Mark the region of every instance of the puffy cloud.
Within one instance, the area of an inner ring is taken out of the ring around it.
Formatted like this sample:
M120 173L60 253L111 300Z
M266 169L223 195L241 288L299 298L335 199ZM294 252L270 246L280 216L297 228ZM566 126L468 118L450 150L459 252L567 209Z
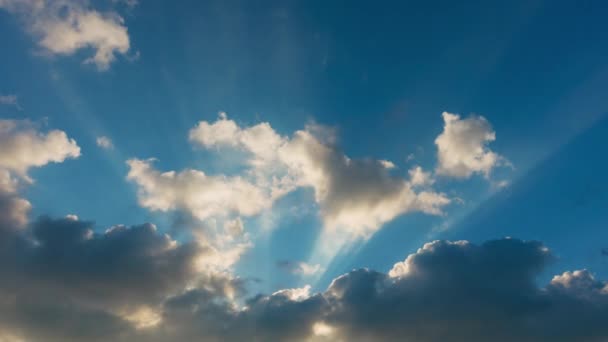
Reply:
M480 173L488 177L492 169L506 160L488 148L487 145L496 139L496 135L490 124L484 117L478 116L472 116L462 120L459 115L443 112L444 127L443 132L436 138L435 143L438 149L438 165L436 170L437 174L447 176L459 178L466 178L475 173Z
M26 278L35 287L31 290L39 294L49 291L56 295L60 293L84 301L95 301L97 305L111 305L115 306L154 303L166 293L179 288L195 273L194 263L195 257L206 252L194 243L179 244L168 236L158 232L154 225L146 224L130 227L119 225L111 227L102 233L94 233L92 223L68 218L58 219L42 218L32 223L30 228L33 240L28 250L21 252L28 254L27 262L14 271L16 277ZM112 279L112 281L100 282L99 279ZM28 289L22 286L21 290L27 293Z
M393 268L389 274L365 269L355 270L334 279L325 292L311 295L307 288L278 291L269 296L257 296L247 302L247 307L240 309L229 305L207 291L197 290L176 297L168 302L164 312L166 326L160 325L157 331L177 333L181 339L235 340L312 341L317 340L340 341L477 341L481 340L504 341L573 340L600 341L608 337L607 320L608 294L599 290L605 283L589 279L589 273L573 271L572 276L585 279L576 286L576 291L556 291L555 280L543 288L537 287L535 278L553 257L541 243L509 239L502 239L477 245L464 241L455 242L437 241L427 244ZM570 317L573 308L580 317ZM404 265L408 265L407 270L400 269Z
M80 149L74 140L68 138L65 132L57 130L52 130L46 133L39 131L35 124L26 120L0 120L0 232L19 228L25 225L31 205L27 200L19 197L17 192L21 181L32 182L27 173L30 168L42 166L52 162L57 163L62 162L68 158L77 158L80 154Z
M190 141L206 148L226 147L225 146L244 149L252 153L255 158L250 163L259 167L275 159L277 149L284 144L285 139L276 133L269 123L262 123L246 128L241 128L232 120L228 119L226 113L221 112L218 120L212 124L205 121L199 122L189 133L189 137Z
M165 310L165 322L171 325L157 327L164 333L165 340L169 340L169 330L178 334L178 338L235 341L242 339L284 341L478 341L482 340L503 341L537 341L541 340L570 341L574 340L601 341L607 338L608 293L602 291L606 283L594 280L587 271L568 272L558 277L545 287L537 287L536 278L552 258L548 249L538 242L509 239L501 239L477 245L466 241L437 241L429 243L396 265L388 274L366 269L355 270L334 279L326 291L319 294L309 294L308 288L281 290L269 296L257 296L247 302L247 307L239 309L217 300L207 292L186 293L171 300L171 310ZM571 317L571 310L575 310L577 317Z
M281 269L290 273L297 275L307 276L311 276L316 275L324 271L324 268L319 264L310 264L305 262L299 261L291 261L284 260L277 262L277 266Z
M123 19L115 12L101 13L90 8L88 1L68 0L0 0L0 8L16 14L24 21L27 31L36 37L38 45L50 54L70 55L81 49L90 48L95 51L93 56L85 60L85 63L94 63L99 70L106 70L115 59L116 54L126 54L130 47L130 40Z
M239 176L232 177L208 175L201 171L189 169L179 172L172 171L166 172L160 172L153 168L150 160L131 159L127 163L130 168L127 178L137 184L139 188L138 194L140 206L157 211L184 210L200 220L204 220L215 217L228 217L232 214L248 216L255 215L264 209L269 208L272 202L270 196L267 192Z
M602 282L595 279L593 275L587 270L577 270L572 272L568 271L563 273L564 274L554 276L551 282L551 289L558 291L564 291L576 295L584 295L592 293L608 294L608 284Z
M68 158L77 158L80 154L80 148L73 139L69 139L64 131L56 130L52 130L46 133L39 132L34 124L28 121L10 120L0 120L0 170L5 170L9 172L13 172L22 177L27 178L27 170L32 167L39 167L52 162L57 163L62 162Z
M392 175L383 162L371 159L351 159L331 145L325 144L309 130L296 132L289 142L278 151L279 158L296 178L297 184L314 188L315 198L320 207L325 226L330 230L348 231L357 236L367 237L374 233L383 224L402 214L415 211L420 211L430 214L441 214L441 208L451 201L441 193L428 192L423 195L415 192L406 179Z
M599 286L583 286L582 292L590 296L586 298L553 291L554 281L545 288L538 288L534 279L552 258L548 250L539 243L508 239L502 239L477 245L464 241L457 242L437 241L428 244L396 265L388 274L367 270L356 270L334 280L325 294L333 309L323 320L347 341L377 340L382 341L404 340L427 341L478 341L482 340L503 341L533 341L544 340L565 341L578 340L599 341L608 338L606 313L608 309L608 296L593 289ZM569 309L577 307L583 319L572 318Z
M3 276L0 282L0 329L24 336L28 340L105 340L120 337L128 332L132 334L139 328L153 323L155 309L170 295L182 291L187 284L195 280L198 274L194 262L198 256L207 252L194 243L179 244L157 231L153 225L147 224L131 227L115 226L102 233L95 233L91 223L67 218L59 219L41 218L31 224L27 231L4 236L0 258Z
M100 136L96 138L96 144L103 149L113 149L114 146L112 140L109 138L105 136Z
M251 168L248 172L252 174L258 187L269 189L272 200L299 187L309 187L314 189L315 199L320 206L322 218L327 229L343 231L355 237L369 237L384 223L393 219L399 215L414 211L420 211L430 214L440 214L443 206L447 205L450 201L444 194L432 192L416 193L408 181L389 173L395 166L392 162L385 160L363 159L351 159L340 151L335 145L335 137L330 129L317 125L309 125L303 130L296 131L291 137L279 136L268 123L262 123L241 129L233 120L228 119L225 113L221 113L219 119L212 124L202 120L190 132L190 140L205 148L236 148L247 152L251 155L247 161Z
M434 182L433 175L429 172L425 172L420 166L416 166L407 171L410 177L410 181L413 186L425 186L432 185Z

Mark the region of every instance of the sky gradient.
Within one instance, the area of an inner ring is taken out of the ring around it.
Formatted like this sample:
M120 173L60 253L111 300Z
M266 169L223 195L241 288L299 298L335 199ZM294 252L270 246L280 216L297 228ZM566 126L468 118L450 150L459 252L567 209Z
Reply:
M546 341L608 341L608 189L606 152L608 131L608 5L601 1L418 2L306 1L0 0L0 35L4 47L0 59L0 342L29 341Z

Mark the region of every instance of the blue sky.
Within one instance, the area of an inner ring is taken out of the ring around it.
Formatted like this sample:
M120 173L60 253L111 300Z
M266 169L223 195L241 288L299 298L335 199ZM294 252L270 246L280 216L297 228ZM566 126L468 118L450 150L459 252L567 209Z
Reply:
M313 293L323 293L336 277L362 267L386 273L430 240L466 240L482 246L485 241L507 237L543 242L555 256L535 278L542 286L561 272L586 269L597 279L608 278L608 257L601 252L608 244L606 135L608 131L608 42L607 5L598 0L579 3L564 1L455 2L237 1L32 1L0 0L0 33L4 48L0 58L0 120L16 126L2 131L0 169L19 189L4 189L6 198L28 200L25 227L34 227L38 216L60 218L74 214L101 236L113 225L137 226L148 221L180 245L195 244L213 249L217 253L203 264L230 281L243 278L249 295L310 286ZM45 140L55 129L66 133L66 139ZM22 334L0 325L9 337ZM161 304L140 304L155 312ZM116 309L103 309L124 318ZM420 180L412 175L419 165Z

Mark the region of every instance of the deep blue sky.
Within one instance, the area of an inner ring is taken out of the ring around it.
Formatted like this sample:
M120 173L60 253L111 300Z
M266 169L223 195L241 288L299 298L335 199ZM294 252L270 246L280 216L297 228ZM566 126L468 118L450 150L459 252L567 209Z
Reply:
M160 170L200 169L209 174L234 172L213 154L191 147L187 133L199 120L214 121L221 110L243 127L268 121L277 132L286 136L312 122L336 128L340 149L349 157L393 160L402 175L415 163L430 171L437 165L434 141L442 130L441 112L482 115L490 122L497 136L490 149L507 158L515 168L496 171L512 184L498 191L480 174L465 180L438 179L435 187L465 202L448 208L444 216L431 216L418 213L403 215L383 225L373 237L333 261L318 286L323 289L333 277L358 266L385 271L429 239L447 238L479 241L507 236L544 241L559 256L554 270L586 268L604 277L608 276L608 258L600 253L608 244L606 135L608 107L608 28L605 1L412 2L326 1L168 1L142 0L134 9L100 0L93 7L117 10L123 16L131 44L130 53L118 56L106 72L82 62L92 51L83 49L69 55L44 55L17 17L0 10L0 36L4 45L0 59L0 95L17 94L20 107L0 105L1 118L48 120L48 127L64 130L83 150L80 158L30 171L36 182L25 193L34 206L33 216L74 214L95 221L100 231L116 223L135 224L150 220L167 230L172 221L171 213L152 213L138 205L135 185L127 181L127 158L159 158L155 165ZM277 271L276 262L282 260L306 260L322 224L315 209L300 215L281 214L270 237L260 238L235 267L239 275L258 278L263 291L303 284L303 280ZM311 202L312 192L300 189L275 203L275 208L288 208L292 203ZM109 151L96 147L95 138L108 136L116 147ZM430 232L447 221L451 224L444 232ZM255 231L259 216L245 222Z

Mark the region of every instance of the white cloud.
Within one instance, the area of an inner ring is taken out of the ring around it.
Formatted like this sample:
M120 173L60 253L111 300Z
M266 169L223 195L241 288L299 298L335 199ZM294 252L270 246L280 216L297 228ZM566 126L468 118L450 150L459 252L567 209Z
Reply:
M435 182L430 172L426 172L419 166L415 166L408 171L410 178L410 183L414 186L426 186L431 185Z
M449 203L449 199L443 194L430 192L417 194L405 179L392 176L388 171L396 166L388 160L360 159L351 159L336 148L333 132L322 126L311 125L302 130L297 131L290 137L279 136L268 123L262 123L241 129L233 120L228 119L225 113L221 113L219 119L212 124L202 120L190 132L189 136L191 141L205 148L236 148L250 153L250 158L247 162L252 168L248 171L254 175L258 186L270 189L272 200L299 187L310 187L314 189L315 201L320 205L321 213L326 228L332 230L344 230L357 237L369 237L383 224L402 214L413 211L420 211L432 214L441 214L441 207Z
M21 121L17 120L0 120L0 168L16 174L24 179L28 179L27 174L28 169L32 167L39 167L52 162L57 163L62 162L68 158L76 158L80 156L80 148L73 139L68 138L65 132L58 130L52 130L46 133L39 132L34 124L26 120Z
M24 21L27 31L35 37L39 46L47 53L59 55L71 55L80 49L90 48L94 50L94 55L86 59L84 63L94 63L99 70L106 70L115 59L117 54L126 54L130 48L130 39L123 19L115 12L102 13L90 8L88 1L68 0L0 0L0 8L16 14Z
M268 164L276 159L278 147L279 149L287 140L276 133L269 123L260 123L251 127L241 128L232 120L228 119L226 113L221 112L218 120L213 123L209 123L205 121L200 121L189 133L189 140L205 148L212 148L229 147L241 149L251 152L254 157L250 162L252 166L259 168L269 166Z
M51 162L56 163L62 162L68 158L77 158L80 154L80 149L74 140L68 138L64 131L52 130L46 133L40 132L32 122L25 120L0 120L0 226L14 226L23 227L27 222L27 216L31 208L30 202L18 196L17 192L21 181L28 183L32 182L27 173L30 168L43 166Z
M113 149L114 146L113 143L110 138L109 138L105 136L101 136L96 138L96 145L104 149Z
M276 292L271 295L274 296L283 296L292 301L300 301L308 299L310 296L311 285L306 285L305 286L301 288L283 289Z
M492 169L505 161L504 158L489 149L487 145L496 139L495 133L488 121L485 118L473 116L462 120L459 115L443 112L444 127L443 132L436 138L435 143L438 149L438 165L436 170L437 174L451 177L462 178L467 178L476 173L480 173L488 177Z
M388 160L379 160L379 161L383 167L384 166L387 169L392 169L396 168L396 165L392 162Z
M606 283L596 280L592 273L585 269L582 270L568 271L553 277L550 283L552 289L562 292L567 292L576 295L587 295L591 293L608 295L608 283Z
M201 171L189 169L179 172L172 171L166 172L160 172L153 168L150 160L131 159L126 162L130 168L127 178L139 186L138 196L140 205L151 210L159 211L183 210L200 220L204 220L215 217L228 217L232 215L238 215L249 216L257 214L271 205L271 198L267 192L239 176L232 177L208 175Z

